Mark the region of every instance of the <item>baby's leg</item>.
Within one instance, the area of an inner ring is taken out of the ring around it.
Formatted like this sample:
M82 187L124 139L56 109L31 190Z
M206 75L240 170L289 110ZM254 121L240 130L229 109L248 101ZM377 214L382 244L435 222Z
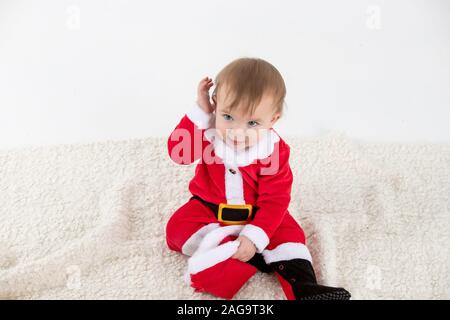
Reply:
M187 202L173 213L166 226L166 240L168 247L172 250L177 251L190 256L195 252L200 242L208 232L219 227L219 224L214 215L209 208L205 207L202 203L195 199L194 199Z
M229 258L199 272L191 275L191 286L195 288L199 292L206 292L225 299L232 299L233 297L241 288L256 272L257 268L250 264L233 258Z
M172 250L180 252L190 256L196 251L200 243L207 234L221 226L209 208L205 207L202 203L195 199L189 201L181 207L172 215L167 224L166 229L166 240L168 247ZM231 258L221 261L222 259L211 256L212 266L203 268L190 275L191 286L199 292L206 292L225 299L231 299L239 290L257 271L256 267L248 263ZM223 238L220 242L220 244L235 240L237 236L231 235Z
M263 255L266 263L274 267L276 262L289 260L294 257L299 258L301 257L310 261L310 255L306 245L304 231L291 215L287 214L279 227L272 236L269 244L263 252ZM280 272L275 268L275 273L285 295L288 300L295 300L295 296L291 285L288 280L281 276Z
M317 282L314 270L312 266L312 261L310 253L305 244L305 238L304 231L289 213L283 221L272 237L270 243L263 252L264 259L274 270L279 281L288 300L319 299L333 300L336 299L350 299L350 293L343 288L337 288L320 285Z
M225 299L232 299L233 297L241 288L256 272L257 268L249 263L238 260L231 257L225 260L220 259L220 254L216 256L218 252L212 252L208 255L208 259L213 263L208 267L203 267L195 273L190 275L191 282L191 286L195 288L197 292L206 292ZM220 246L236 239L236 235L225 236L220 242Z

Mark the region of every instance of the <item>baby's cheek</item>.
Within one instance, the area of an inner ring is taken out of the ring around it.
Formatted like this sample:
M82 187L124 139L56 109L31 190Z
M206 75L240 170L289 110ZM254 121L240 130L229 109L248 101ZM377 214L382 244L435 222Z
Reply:
M219 136L222 138L224 137L224 130L223 125L219 122L221 121L216 120L215 124L215 128Z
M261 135L259 131L257 130L253 130L249 132L247 136L247 144L250 146L257 144L261 138Z

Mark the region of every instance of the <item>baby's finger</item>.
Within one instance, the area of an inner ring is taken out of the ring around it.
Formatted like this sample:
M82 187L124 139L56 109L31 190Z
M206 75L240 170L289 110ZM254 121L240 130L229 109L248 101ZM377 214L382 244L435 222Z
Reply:
M240 255L239 260L244 262L248 262L246 261L250 260L251 256L248 254L244 253Z
M245 262L247 262L250 258L247 257L249 256L244 256L246 257L242 257L240 260L240 261Z
M250 259L250 255L248 253L244 253L242 256L242 261L246 261Z
M238 259L238 260L242 259L243 255L241 251L238 250L233 256L233 258Z
M207 91L209 89L207 84L205 83L201 83L199 86L199 90L202 91Z

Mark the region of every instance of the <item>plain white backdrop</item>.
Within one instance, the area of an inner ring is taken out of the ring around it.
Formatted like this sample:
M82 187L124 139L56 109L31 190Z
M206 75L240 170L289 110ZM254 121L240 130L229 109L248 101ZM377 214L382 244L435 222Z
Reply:
M0 0L0 148L136 138L168 135L194 101L198 81L205 76L213 77L228 62L242 56L260 57L274 63L286 80L288 109L285 117L275 127L281 135L311 136L336 129L356 139L372 141L450 142L450 0L407 0L373 1L358 0L282 1L192 0L188 1L60 0Z

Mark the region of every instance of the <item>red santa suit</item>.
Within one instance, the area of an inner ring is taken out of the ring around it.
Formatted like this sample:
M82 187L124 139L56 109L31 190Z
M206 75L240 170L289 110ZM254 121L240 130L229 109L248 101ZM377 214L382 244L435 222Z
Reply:
M304 259L311 262L311 255L305 244L305 236L303 230L290 214L288 208L291 197L291 189L293 177L289 162L290 147L273 129L267 131L257 144L240 151L234 150L221 139L212 125L215 115L206 113L195 103L192 108L181 120L168 138L168 150L170 158L178 164L190 164L199 160L195 170L195 175L189 184L190 192L209 202L233 204L250 204L259 208L253 220L244 225L225 225L218 221L212 210L196 199L191 199L174 212L166 225L166 236L168 247L191 257L188 262L187 279L190 285L198 291L207 292L230 300L245 283L258 270L254 265L231 258L239 246L239 242L235 240L237 236L244 235L254 243L258 253L262 255L267 264L293 259ZM291 285L280 274L276 273L287 299L295 299Z

